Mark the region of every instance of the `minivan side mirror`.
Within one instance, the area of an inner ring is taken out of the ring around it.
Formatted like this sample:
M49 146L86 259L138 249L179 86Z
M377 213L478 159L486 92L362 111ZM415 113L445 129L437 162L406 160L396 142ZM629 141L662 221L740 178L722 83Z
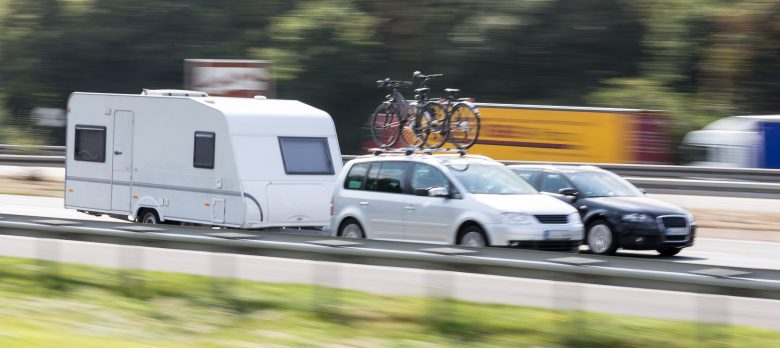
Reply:
M450 193L446 188L442 187L432 187L427 190L428 196L435 197L440 197L449 198L451 197Z
M642 188L638 188L639 190L642 194L646 194L647 193L646 189Z

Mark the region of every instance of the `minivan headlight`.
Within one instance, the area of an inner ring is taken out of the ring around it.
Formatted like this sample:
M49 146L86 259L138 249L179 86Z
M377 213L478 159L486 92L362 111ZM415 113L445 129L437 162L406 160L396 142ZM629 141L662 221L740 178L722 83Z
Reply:
M647 222L651 222L653 221L653 217L647 214L637 213L629 213L631 214L626 214L622 215L622 220L628 222L641 222L639 223Z
M580 214L575 212L568 215L568 222L571 223L582 223L581 219Z
M500 222L506 224L530 224L534 222L533 216L527 214L521 213L512 213L506 212L508 213L503 213L499 215Z

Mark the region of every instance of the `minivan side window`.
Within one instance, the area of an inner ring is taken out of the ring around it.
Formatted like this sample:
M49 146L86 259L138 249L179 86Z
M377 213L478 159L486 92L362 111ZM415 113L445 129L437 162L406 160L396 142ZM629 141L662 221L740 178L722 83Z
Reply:
M374 162L369 169L368 174L366 180L364 189L370 191L376 191L379 177L379 170L381 166L381 162Z
M75 136L74 159L78 161L101 162L105 162L106 134L106 126L101 126L75 125Z
M380 163L374 163L369 170L368 177L366 183L366 190L393 193L404 193L403 180L408 164L407 162L382 162Z
M434 187L443 187L449 191L450 187L450 182L442 172L436 168L428 164L420 163L415 163L411 178L411 189L413 193L420 189L428 189Z
M348 174L344 183L344 189L353 189L360 190L364 189L364 185L369 168L371 164L369 163L361 163L353 165Z
M215 132L210 132L196 131L194 134L194 145L193 166L197 168L214 169L215 149Z

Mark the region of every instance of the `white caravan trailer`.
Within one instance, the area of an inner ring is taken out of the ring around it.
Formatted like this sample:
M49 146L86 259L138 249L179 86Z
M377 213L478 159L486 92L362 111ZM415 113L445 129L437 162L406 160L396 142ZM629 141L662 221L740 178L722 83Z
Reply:
M65 207L92 214L135 219L147 223L174 221L242 228L325 226L329 223L329 205L336 178L342 166L342 161L333 120L327 113L299 101L256 98L209 97L204 93L188 91L156 90L137 95L74 92L68 102Z

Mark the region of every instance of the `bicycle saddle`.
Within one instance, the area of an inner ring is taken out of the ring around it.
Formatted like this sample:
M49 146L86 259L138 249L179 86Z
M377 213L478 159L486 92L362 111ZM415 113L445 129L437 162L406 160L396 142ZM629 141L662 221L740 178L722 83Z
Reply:
M459 94L460 93L460 89L447 88L444 90L447 95L451 96L455 96Z

